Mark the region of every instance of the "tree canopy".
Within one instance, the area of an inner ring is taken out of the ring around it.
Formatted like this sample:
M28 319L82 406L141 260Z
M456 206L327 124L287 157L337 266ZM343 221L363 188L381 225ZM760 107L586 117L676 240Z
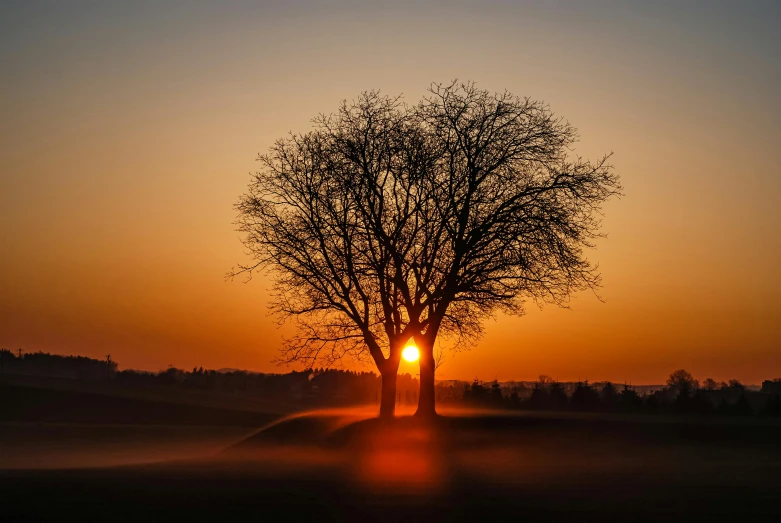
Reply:
M299 334L286 341L280 360L329 364L346 357L370 356L382 374L396 375L401 348L412 338L421 350L421 402L428 401L423 389L429 373L433 392L433 346L439 335L459 341L474 339L480 334L483 319L498 310L521 315L524 300L565 305L574 291L599 287L600 278L595 265L586 260L585 251L600 234L601 205L622 189L606 156L593 163L570 154L578 133L540 101L478 89L473 83L433 84L427 97L412 107L399 98L368 91L352 102L343 102L336 114L316 117L313 130L279 140L259 160L262 166L237 204L239 227L253 262L239 267L234 274L270 268L275 278L273 309L284 318L295 319Z

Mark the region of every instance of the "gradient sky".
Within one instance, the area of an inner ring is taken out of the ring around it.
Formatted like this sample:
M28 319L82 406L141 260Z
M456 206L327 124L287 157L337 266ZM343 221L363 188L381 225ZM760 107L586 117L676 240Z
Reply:
M739 379L749 384L781 376L781 12L780 2L397 2L383 8L370 2L71 2L4 1L0 10L0 347L102 357L109 351L122 368L235 367L263 371L285 371L271 363L284 332L265 311L268 281L224 282L225 272L246 259L233 225L233 204L246 188L256 155L289 131L307 131L314 115L335 110L340 100L374 87L416 102L431 81L475 80L480 87L543 99L581 131L577 153L593 158L609 151L625 186L625 197L609 203L603 229L610 236L589 255L602 267L604 304L587 292L576 296L569 310L533 307L524 318L499 317L485 324L485 335L472 350L450 355L437 374L441 379L534 379L542 373L558 378L658 384L675 368L684 367L700 378ZM416 372L411 364L403 363L400 372Z

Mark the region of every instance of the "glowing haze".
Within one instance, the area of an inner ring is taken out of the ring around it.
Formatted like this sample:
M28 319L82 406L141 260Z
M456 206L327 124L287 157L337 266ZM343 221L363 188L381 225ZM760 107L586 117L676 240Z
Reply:
M603 270L605 304L590 294L578 294L568 310L530 306L525 318L497 317L473 350L448 356L437 377L444 379L533 379L542 372L562 380L584 379L659 383L674 368L684 367L700 378L737 379L751 383L781 375L781 31L781 4L774 2L551 2L399 3L381 8L366 2L226 2L18 2L3 2L0 15L0 347L113 357L123 368L228 367L280 372L272 362L284 331L265 312L268 281L260 276L248 284L224 282L224 273L246 259L233 225L233 204L246 187L256 154L289 131L306 131L314 114L335 110L340 100L374 87L416 102L432 80L475 79L480 87L543 99L581 131L577 153L592 159L611 150L627 196L607 205L604 229L609 235L590 256ZM417 363L404 362L400 371L416 373Z

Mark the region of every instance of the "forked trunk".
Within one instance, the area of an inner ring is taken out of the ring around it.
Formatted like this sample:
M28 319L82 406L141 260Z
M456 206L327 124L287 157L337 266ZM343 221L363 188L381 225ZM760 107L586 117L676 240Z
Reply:
M381 372L381 387L380 419L393 419L395 415L396 397L396 381L397 369L389 369Z
M420 386L418 407L415 416L423 418L432 418L436 416L435 405L435 374L436 366L432 348L425 347L421 352L420 361Z

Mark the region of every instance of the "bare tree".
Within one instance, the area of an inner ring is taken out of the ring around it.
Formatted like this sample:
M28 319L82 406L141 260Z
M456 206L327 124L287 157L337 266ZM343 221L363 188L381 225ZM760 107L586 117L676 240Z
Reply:
M679 369L671 373L667 381L667 386L676 391L681 395L687 397L699 387L699 382L695 379L691 373L683 369Z
M568 155L577 132L540 102L477 89L473 84L432 85L430 95L413 108L374 92L363 94L355 103L343 103L337 115L316 118L314 131L278 141L260 160L263 166L238 204L239 226L254 261L232 274L268 268L275 272L274 310L284 318L296 319L299 335L285 343L281 360L332 361L369 354L383 377L380 417L393 416L396 376L402 347L413 338L421 353L418 416L434 416L435 345L438 337L450 338L456 343L480 336L482 320L499 310L522 315L524 299L565 306L572 292L599 286L599 274L583 253L599 235L601 204L620 191L619 181L605 158L593 164Z
M703 384L703 388L707 390L708 391L713 391L717 389L718 385L716 381L711 378L708 378L704 380Z

